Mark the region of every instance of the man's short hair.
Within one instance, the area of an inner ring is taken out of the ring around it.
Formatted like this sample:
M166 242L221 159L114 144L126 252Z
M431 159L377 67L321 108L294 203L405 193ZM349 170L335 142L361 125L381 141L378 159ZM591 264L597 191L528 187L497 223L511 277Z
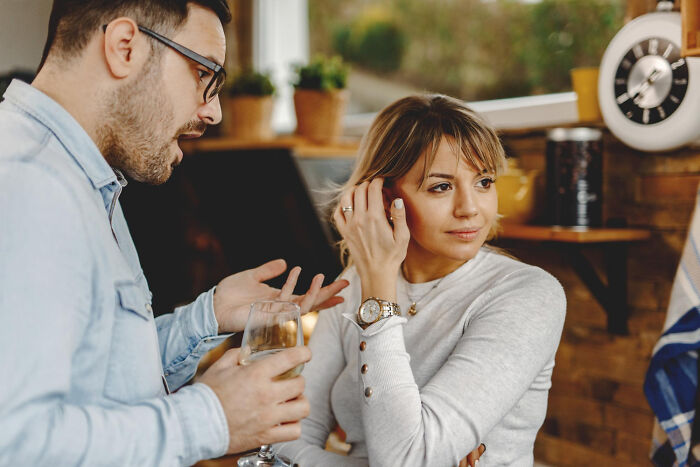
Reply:
M97 32L102 25L122 16L132 17L138 24L165 34L171 34L184 23L188 14L188 4L197 4L215 12L223 25L231 21L231 14L227 0L54 0L49 22L48 35L39 68L42 67L49 53L56 53L62 58L67 59L78 55L88 43L92 35Z

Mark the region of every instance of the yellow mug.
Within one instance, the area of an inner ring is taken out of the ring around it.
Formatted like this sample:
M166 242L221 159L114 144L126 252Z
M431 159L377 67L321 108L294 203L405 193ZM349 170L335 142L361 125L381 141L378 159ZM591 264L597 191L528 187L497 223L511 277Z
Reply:
M598 67L581 67L570 70L573 90L577 95L577 105L579 121L588 122L600 121L602 118L598 102Z

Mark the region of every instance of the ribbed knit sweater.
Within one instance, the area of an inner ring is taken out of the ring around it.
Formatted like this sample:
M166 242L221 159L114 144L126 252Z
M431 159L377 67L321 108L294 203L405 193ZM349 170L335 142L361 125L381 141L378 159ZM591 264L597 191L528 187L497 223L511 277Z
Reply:
M403 316L385 319L363 330L356 323L356 313L361 301L360 279L353 267L342 274L351 284L342 293L346 302L321 313L310 343L313 356L303 372L306 379L305 394L311 404L311 415L302 422L301 440L276 446L277 450L302 466L454 466L481 442L488 447L478 466L532 466L535 437L544 420L554 361L564 321L566 305L564 292L556 279L542 269L522 263L484 247L473 259L443 278L426 283L411 284L398 274L397 297ZM342 427L352 448L348 457L324 451L326 439L338 423ZM417 299L418 314L407 316L410 304Z

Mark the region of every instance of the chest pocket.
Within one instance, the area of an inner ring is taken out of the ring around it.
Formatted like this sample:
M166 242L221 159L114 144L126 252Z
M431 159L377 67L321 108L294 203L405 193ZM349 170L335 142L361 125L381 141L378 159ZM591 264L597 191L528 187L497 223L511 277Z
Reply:
M135 403L149 398L161 396L165 394L161 379L162 367L156 329L149 302L143 290L134 282L124 282L115 284L116 293L109 362L105 382L105 396L116 401L128 403Z

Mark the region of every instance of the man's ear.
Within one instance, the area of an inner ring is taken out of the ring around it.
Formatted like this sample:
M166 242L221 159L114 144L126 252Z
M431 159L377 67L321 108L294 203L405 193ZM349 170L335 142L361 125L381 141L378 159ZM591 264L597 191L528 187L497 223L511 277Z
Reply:
M108 70L114 77L119 79L126 78L136 70L140 69L146 57L144 43L145 36L139 33L138 27L137 23L130 18L126 17L121 17L112 21L108 24L104 33L104 50L105 60Z

